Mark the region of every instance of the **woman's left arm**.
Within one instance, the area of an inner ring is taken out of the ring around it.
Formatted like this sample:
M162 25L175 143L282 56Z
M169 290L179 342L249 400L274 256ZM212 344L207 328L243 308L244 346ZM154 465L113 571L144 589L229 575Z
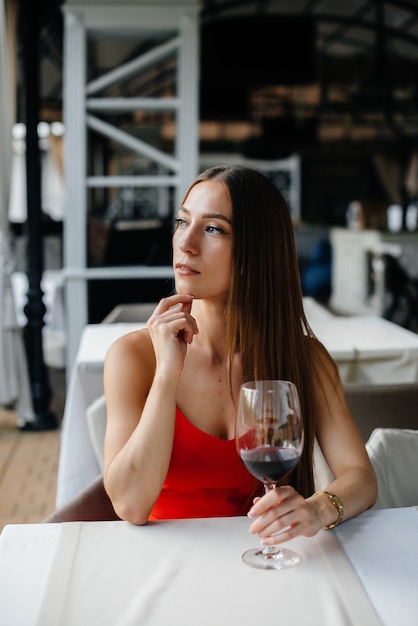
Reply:
M343 388L339 376L335 373L331 362L328 364L321 359L321 367L326 375L322 376L323 392L319 391L316 400L318 404L318 419L316 436L325 458L335 478L324 490L313 494L306 499L289 486L278 487L256 501L248 514L250 518L255 518L250 527L250 532L259 534L263 543L270 545L286 541L298 535L313 536L322 528L333 527L336 523L354 516L371 507L377 499L377 480L362 438L346 404Z

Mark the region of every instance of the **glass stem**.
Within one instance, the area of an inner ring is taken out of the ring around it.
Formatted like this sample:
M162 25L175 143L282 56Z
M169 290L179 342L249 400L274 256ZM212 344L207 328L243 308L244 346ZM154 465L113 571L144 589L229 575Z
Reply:
M273 545L271 546L264 546L262 552L263 555L267 557L270 555L276 555L280 554L281 550L278 546ZM269 493L268 492L276 487L276 483L264 483L264 484L265 493Z
M265 493L267 494L268 492L276 487L276 483L264 483L264 485Z

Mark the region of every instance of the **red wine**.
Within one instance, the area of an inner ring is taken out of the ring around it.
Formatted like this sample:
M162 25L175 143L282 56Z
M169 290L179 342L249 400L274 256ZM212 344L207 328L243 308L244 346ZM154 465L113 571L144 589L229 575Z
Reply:
M276 482L288 474L297 464L300 458L298 451L291 448L285 448L266 446L260 446L253 449L240 449L240 455L243 463L251 474L264 483L272 483Z

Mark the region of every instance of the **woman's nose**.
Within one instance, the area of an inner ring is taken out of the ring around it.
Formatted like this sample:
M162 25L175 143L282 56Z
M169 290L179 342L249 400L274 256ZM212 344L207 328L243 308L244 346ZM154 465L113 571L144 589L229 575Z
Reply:
M180 238L180 249L184 252L188 252L196 254L199 248L198 237L197 233L193 227L189 227L182 232L182 236Z

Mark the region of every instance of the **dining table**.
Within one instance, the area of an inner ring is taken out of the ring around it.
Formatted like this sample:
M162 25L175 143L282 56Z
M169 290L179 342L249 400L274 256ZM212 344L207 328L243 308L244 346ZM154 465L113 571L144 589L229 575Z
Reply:
M327 348L337 364L343 384L357 382L375 384L413 382L418 380L418 335L402 328L377 316L337 316L312 298L305 297L303 301L306 315L312 329ZM103 370L106 353L110 345L120 336L144 327L145 323L120 322L114 323L88 324L83 330L77 355L69 377L62 423L56 499L56 507L64 505L81 491L102 472L90 435L86 416L88 407L103 394Z
M416 626L418 618L418 507L369 510L330 531L321 530L313 537L297 537L284 544L300 553L301 562L289 570L259 570L242 562L242 552L258 543L258 537L248 534L249 521L247 516L155 521L137 527L125 521L22 524L5 526L0 536L0 621L7 626L138 626L214 626L267 624L307 626Z
M328 350L336 363L343 383L383 384L412 383L418 381L418 334L402 327L377 315L338 315L312 298L305 296L303 300L305 313L311 329Z

